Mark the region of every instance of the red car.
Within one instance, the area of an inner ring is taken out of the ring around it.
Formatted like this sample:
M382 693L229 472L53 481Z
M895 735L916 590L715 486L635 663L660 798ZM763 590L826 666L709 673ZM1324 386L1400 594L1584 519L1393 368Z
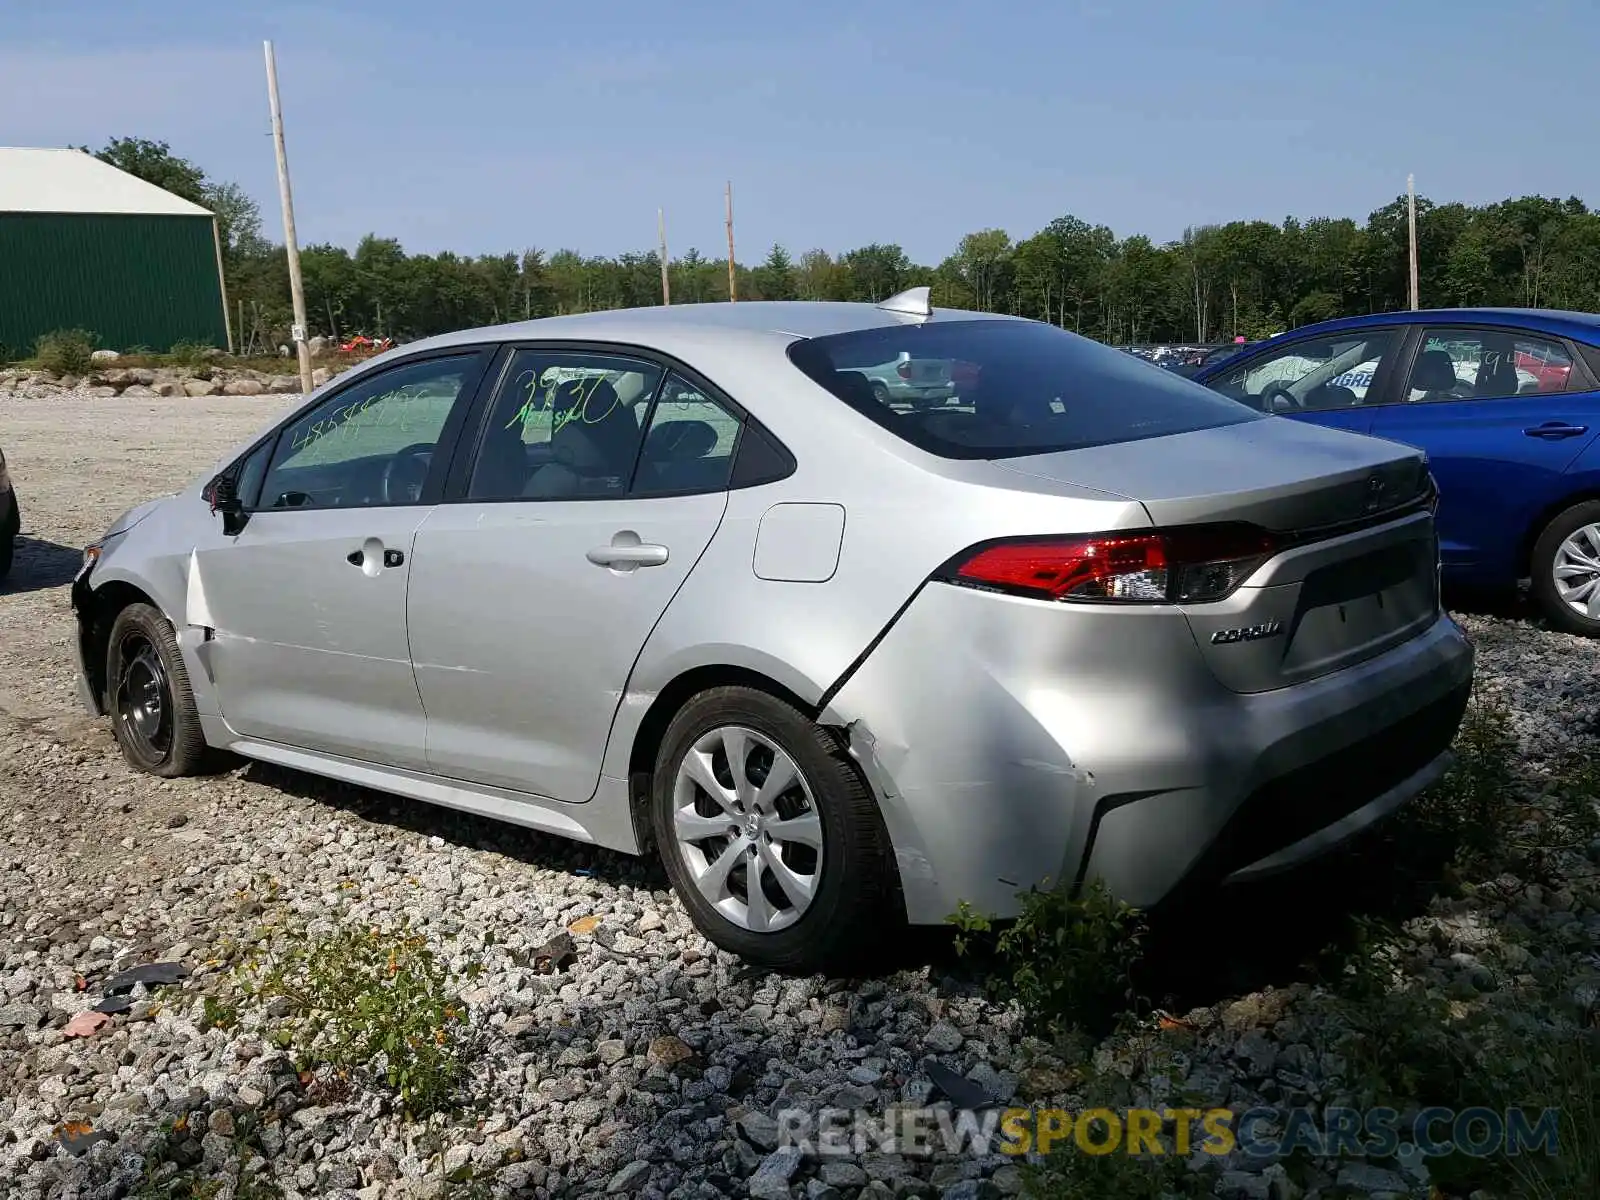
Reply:
M1518 371L1533 376L1538 382L1540 392L1560 392L1565 391L1572 364L1568 361L1550 361L1530 351L1518 350L1515 357L1515 364Z

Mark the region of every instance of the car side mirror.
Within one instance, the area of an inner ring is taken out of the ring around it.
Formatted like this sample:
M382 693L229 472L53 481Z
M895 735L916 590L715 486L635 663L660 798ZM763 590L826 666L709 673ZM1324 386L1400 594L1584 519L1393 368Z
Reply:
M224 473L211 480L204 493L213 512L221 515L225 534L235 536L243 530L249 518L237 490L237 481L231 473Z

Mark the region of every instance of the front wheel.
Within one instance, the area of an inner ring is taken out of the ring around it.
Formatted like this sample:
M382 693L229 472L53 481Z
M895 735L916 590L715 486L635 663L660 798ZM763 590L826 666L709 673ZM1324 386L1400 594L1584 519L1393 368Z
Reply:
M887 839L871 791L837 739L786 702L748 687L721 687L697 695L673 718L658 754L652 787L652 821L668 875L695 925L711 942L756 964L789 971L833 970L845 974L897 919Z
M137 602L121 609L112 625L107 648L108 699L115 737L127 763L141 772L168 778L203 773L214 759L206 744L185 668L172 626L155 607Z
M1542 613L1554 628L1585 636L1600 637L1600 501L1587 501L1571 506L1553 519L1540 535L1531 554L1532 594Z

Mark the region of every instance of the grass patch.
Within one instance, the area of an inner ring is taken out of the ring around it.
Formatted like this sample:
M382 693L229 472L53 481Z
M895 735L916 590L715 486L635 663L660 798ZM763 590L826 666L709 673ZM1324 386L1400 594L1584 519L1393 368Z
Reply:
M1518 770L1519 751L1508 710L1502 703L1475 697L1467 710L1453 747L1458 761L1443 780L1405 809L1398 823L1405 835L1425 839L1446 850L1450 863L1448 882L1455 884L1489 880L1504 872L1561 883L1564 855L1583 850L1600 836L1600 764L1578 751L1556 763L1546 776L1532 776Z
M1405 808L1399 823L1405 832L1441 847L1448 853L1454 874L1472 876L1490 871L1503 854L1510 831L1516 823L1516 762L1518 750L1509 711L1502 703L1474 696L1467 708L1453 744L1456 762L1447 776Z
M285 1001L289 1013L275 1037L279 1045L298 1052L303 1070L326 1065L342 1075L365 1074L395 1090L409 1115L420 1117L452 1107L466 1070L471 1038L453 977L422 936L407 929L393 931L343 928L314 939L295 939L255 968L252 989L257 999Z
M169 365L191 367L196 367L210 364L215 358L220 357L215 347L208 343L192 341L180 341L172 346L166 358Z
M211 1167L201 1166L202 1151L200 1140L205 1130L191 1128L186 1117L167 1122L143 1153L144 1167L141 1178L130 1194L131 1200L221 1200L225 1195L233 1200L282 1200L284 1194L270 1173L259 1135L260 1118L252 1112L238 1115L232 1138L233 1147L227 1163Z
M948 920L956 929L956 952L985 971L991 991L1000 999L1014 1001L1043 1029L1059 1033L1078 1028L1095 1033L1109 1030L1137 1001L1130 971L1138 959L1145 926L1141 914L1114 898L1103 882L1094 879L1075 894L1063 887L1031 889L1019 894L1021 912L1014 921L999 923L963 903Z
M1470 1000L1447 996L1405 970L1406 941L1391 931L1367 927L1368 938L1345 963L1343 973L1301 1011L1312 1027L1333 1031L1325 1046L1344 1061L1342 1082L1358 1108L1386 1107L1402 1113L1436 1107L1459 1111L1487 1108L1501 1115L1518 1108L1532 1128L1547 1109L1559 1112L1556 1155L1534 1150L1481 1157L1458 1152L1428 1159L1432 1180L1453 1195L1489 1188L1495 1196L1547 1200L1600 1195L1600 1029L1572 996L1582 982L1565 973L1552 974L1519 988L1504 985Z
M95 334L79 329L62 329L41 335L36 341L34 359L40 369L59 375L84 375L91 369L93 353L99 340Z

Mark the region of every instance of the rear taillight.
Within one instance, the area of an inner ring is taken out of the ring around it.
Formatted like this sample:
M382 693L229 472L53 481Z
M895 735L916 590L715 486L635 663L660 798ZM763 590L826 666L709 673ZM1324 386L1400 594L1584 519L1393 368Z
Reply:
M904 380L911 380L913 371L912 363L908 360L902 360L897 365L896 369L899 376Z
M1270 532L1250 525L1225 524L1160 530L1075 536L1018 538L986 544L955 558L938 576L948 582L1050 600L1107 603L1204 603L1226 598L1275 552L1278 543Z

